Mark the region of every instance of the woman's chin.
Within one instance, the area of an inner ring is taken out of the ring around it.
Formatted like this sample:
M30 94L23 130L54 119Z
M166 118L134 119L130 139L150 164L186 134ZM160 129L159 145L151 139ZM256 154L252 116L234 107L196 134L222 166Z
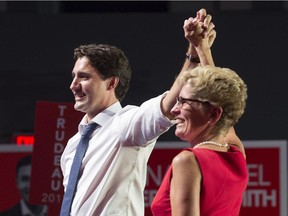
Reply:
M175 136L176 136L181 139L183 140L183 134L180 130L179 132L176 128L175 132Z

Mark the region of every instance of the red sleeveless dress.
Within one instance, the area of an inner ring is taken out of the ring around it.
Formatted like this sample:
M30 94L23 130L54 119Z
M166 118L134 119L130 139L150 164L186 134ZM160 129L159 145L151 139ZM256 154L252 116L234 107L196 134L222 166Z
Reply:
M194 153L198 161L202 175L200 198L200 216L237 216L239 215L243 194L246 188L248 181L248 174L246 165L246 161L241 152L235 147L231 146L229 152L220 152L203 148L192 149L192 148L184 149ZM172 176L172 166L170 166L154 199L151 205L151 209L154 216L171 216L172 214L170 200L170 183Z

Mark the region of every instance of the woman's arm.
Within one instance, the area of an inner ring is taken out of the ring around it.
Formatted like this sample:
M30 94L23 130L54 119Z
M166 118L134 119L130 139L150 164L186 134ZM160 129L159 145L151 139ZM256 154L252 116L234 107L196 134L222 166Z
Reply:
M172 174L170 194L172 213L173 216L188 216L186 215L200 216L200 196L201 172L199 165L193 152L187 151L183 151L173 159L172 166Z
M196 18L191 17L184 21L184 26L183 26L185 38L188 40L189 44L188 50L186 54L187 54L193 57L199 57L200 63L186 59L180 72L178 76L174 82L169 92L166 96L161 103L161 108L162 112L167 118L172 119L175 117L169 112L176 103L176 98L179 94L184 84L184 83L181 79L182 74L189 69L193 69L199 65L214 65L214 64L210 47L211 47L216 37L216 33L214 29L214 25L211 21L212 17L206 14L206 9L202 9L198 11Z

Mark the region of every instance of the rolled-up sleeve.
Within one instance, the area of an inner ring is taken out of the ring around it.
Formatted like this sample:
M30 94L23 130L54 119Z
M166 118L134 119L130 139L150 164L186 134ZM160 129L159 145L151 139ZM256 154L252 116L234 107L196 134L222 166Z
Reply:
M123 125L121 128L121 134L122 140L129 144L136 145L134 144L141 145L147 145L151 141L156 139L162 134L168 130L174 123L167 118L161 111L161 100L165 97L166 93L146 101L138 107L139 106L127 106L119 113L119 117Z

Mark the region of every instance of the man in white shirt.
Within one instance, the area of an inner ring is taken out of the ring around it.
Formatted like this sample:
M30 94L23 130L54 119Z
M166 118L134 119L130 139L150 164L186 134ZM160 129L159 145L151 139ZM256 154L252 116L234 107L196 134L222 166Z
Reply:
M127 106L122 108L120 102L128 91L131 75L130 65L123 51L114 46L101 44L91 44L77 47L74 53L75 63L72 73L73 80L70 87L75 97L74 109L86 113L79 125L78 131L68 142L61 159L61 166L64 178L63 183L66 190L70 172L77 145L84 127L90 122L94 122L98 125L89 142L88 148L82 162L81 173L70 212L74 216L95 216L114 215L137 216L144 215L144 197L143 192L146 181L146 172L147 162L158 137L170 128L173 124L173 117L170 111L174 105L182 84L181 80L177 78L169 91L145 102L140 106ZM202 65L213 64L210 48L215 38L214 26L211 22L211 16L206 16L206 11L202 9L197 14L197 20L203 22L201 33L195 31L195 23L191 22L189 33L194 34L196 42L200 37L204 40L209 41L209 47L205 47L190 45L187 53L188 57L183 66L181 73L189 67L193 68L198 65L197 57L199 57Z

